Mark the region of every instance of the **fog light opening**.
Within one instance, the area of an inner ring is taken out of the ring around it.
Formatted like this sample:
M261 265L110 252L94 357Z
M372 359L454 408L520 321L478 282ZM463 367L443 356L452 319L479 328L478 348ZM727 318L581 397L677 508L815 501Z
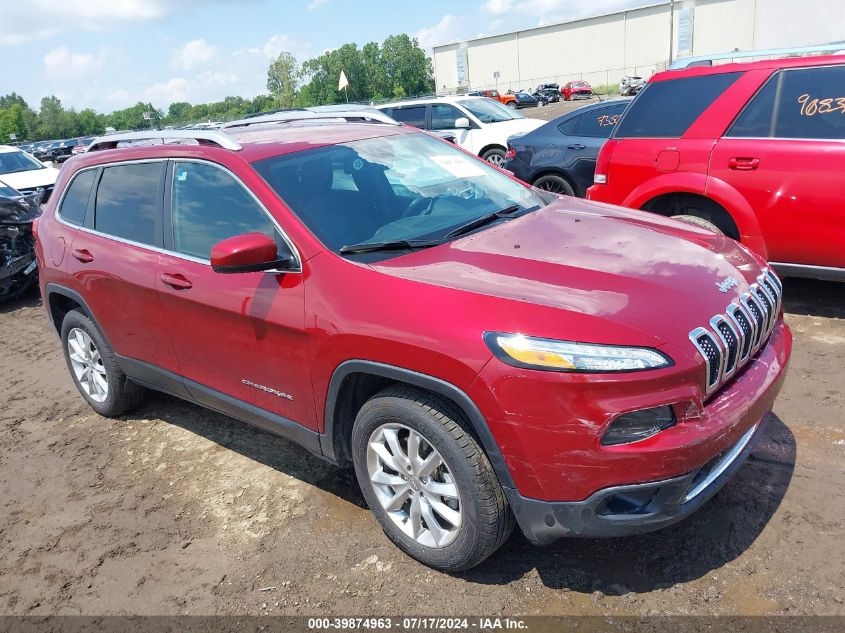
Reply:
M674 425L676 421L673 408L668 405L659 407L640 410L623 414L614 419L608 427L601 440L601 445L608 446L626 444L646 439Z

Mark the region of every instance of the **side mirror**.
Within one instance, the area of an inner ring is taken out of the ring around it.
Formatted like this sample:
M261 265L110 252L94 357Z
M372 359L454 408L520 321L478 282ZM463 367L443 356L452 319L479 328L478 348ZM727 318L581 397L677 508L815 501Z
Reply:
M276 269L291 269L296 261L292 253L286 249L284 253L279 253L276 242L270 237L261 233L248 233L229 238L219 242L212 247L210 259L212 268L215 272L224 274L253 272Z
M470 122L468 118L464 117L460 117L455 120L454 125L455 129L470 129Z

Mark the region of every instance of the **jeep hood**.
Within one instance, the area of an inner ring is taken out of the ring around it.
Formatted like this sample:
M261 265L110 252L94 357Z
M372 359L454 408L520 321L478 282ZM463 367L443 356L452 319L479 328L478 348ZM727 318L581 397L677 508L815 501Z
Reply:
M720 313L755 281L761 270L760 262L734 240L652 214L564 197L541 210L496 225L448 244L373 264L375 270L406 279L521 302L527 302L605 319L637 330L660 341L685 338L692 328L706 324L713 315ZM671 323L674 334L657 330L657 323ZM724 292L718 284L730 276L737 282L723 284Z

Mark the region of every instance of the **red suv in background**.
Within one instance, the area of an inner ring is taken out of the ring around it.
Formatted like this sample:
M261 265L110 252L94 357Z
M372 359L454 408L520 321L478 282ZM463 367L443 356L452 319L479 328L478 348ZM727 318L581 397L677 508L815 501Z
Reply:
M845 56L824 56L694 68L656 74L631 105L598 156L594 186L589 189L587 198L678 217L742 241L786 274L845 280Z
M591 86L588 82L581 80L577 80L568 82L561 87L561 93L563 96L564 100L569 101L573 98L578 97L590 97L594 94Z
M43 305L62 343L68 368L82 397L101 415L118 416L141 402L145 388L163 391L284 435L336 465L353 465L366 501L389 538L408 554L445 571L470 568L497 550L517 523L531 541L544 544L561 536L614 536L653 530L683 518L716 493L749 454L784 379L792 337L782 319L780 282L759 257L729 238L649 214L574 200L531 188L486 162L413 128L333 109L326 120L307 112L279 113L232 123L222 132L161 131L104 137L67 163L36 231ZM116 146L153 136L192 144Z

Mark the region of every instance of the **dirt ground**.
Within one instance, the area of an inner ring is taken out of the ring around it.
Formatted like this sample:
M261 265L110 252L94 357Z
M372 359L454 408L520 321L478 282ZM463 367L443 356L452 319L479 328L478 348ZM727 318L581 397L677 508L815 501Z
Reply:
M796 339L790 374L760 445L734 479L706 506L683 523L645 536L611 540L563 540L544 548L533 547L517 533L496 556L469 573L451 576L432 571L404 556L389 543L367 510L350 473L331 467L291 443L237 421L163 395L150 395L141 409L116 421L94 415L76 392L38 301L33 298L0 307L3 352L0 366L0 614L479 614L845 614L843 576L845 494L843 490L845 314L843 285L787 279L786 308Z

